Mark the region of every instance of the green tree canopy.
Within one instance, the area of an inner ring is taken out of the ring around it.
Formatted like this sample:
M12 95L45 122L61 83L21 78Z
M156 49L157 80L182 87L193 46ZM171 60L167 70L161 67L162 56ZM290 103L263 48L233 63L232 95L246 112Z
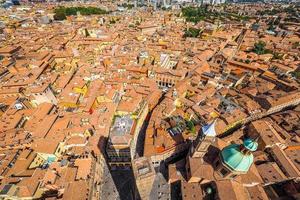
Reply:
M253 52L254 52L259 55L264 54L265 54L266 48L265 50L266 43L262 41L258 41L258 42L254 44Z
M94 7L59 7L54 10L55 15L54 16L55 21L56 20L62 20L66 19L66 16L75 15L77 15L78 11L81 15L98 15L105 14L109 13L107 11L100 8Z
M194 37L194 38L199 36L200 32L200 29L194 28L193 27L185 29L184 37Z

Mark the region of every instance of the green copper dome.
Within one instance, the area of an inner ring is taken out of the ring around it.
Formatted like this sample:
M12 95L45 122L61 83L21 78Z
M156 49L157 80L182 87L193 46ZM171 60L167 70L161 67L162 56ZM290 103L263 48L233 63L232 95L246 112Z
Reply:
M253 141L252 139L248 138L249 139L245 139L243 143L244 147L250 151L256 151L258 147L258 146L257 142Z
M247 172L253 162L253 156L251 153L243 152L241 151L240 147L241 146L237 144L233 144L224 148L221 152L221 157L224 164L234 171Z

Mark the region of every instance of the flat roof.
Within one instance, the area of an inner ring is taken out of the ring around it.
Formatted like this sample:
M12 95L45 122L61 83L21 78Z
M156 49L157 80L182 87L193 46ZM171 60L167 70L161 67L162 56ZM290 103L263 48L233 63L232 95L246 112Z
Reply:
M133 125L134 121L130 116L131 115L126 115L122 116L115 116L115 119L111 129L110 134L113 136L123 136L127 134L130 134L131 129Z

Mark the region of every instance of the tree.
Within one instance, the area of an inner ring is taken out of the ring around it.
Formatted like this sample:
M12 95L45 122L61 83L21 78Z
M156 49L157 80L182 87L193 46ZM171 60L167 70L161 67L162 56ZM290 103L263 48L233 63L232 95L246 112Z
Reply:
M54 20L59 20L59 21L67 19L66 18L66 14L62 12L58 12L54 14L56 15L52 16L54 17Z
M124 3L120 5L125 8L131 9L135 6L132 4L131 4Z
M253 52L254 52L259 55L264 54L265 54L266 49L265 48L266 45L265 42L261 41L258 41L258 42L254 44Z
M94 7L59 7L54 10L55 15L54 16L55 21L56 20L62 20L66 19L66 16L75 15L77 15L78 11L81 15L98 15L105 14L109 13L107 11L100 8Z
M189 131L193 134L197 133L196 132L195 126L193 122L189 120L189 121L186 122L186 124L188 128Z
M194 37L194 38L198 37L200 33L200 29L194 28L190 27L192 28L185 29L184 37Z
M116 20L114 19L112 19L108 22L111 24L115 24L116 22Z
M141 23L138 21L136 21L135 24L137 26L139 26Z
M277 59L282 60L283 58L283 54L278 53L276 52L271 53L273 54L273 59Z
M183 16L185 17L187 21L197 23L200 21L206 19L204 18L208 16L212 13L206 12L208 11L204 9L206 8L201 7L197 8L189 7L185 7L187 8L183 8L182 11Z
M292 74L295 78L300 80L300 71L296 71L292 72Z

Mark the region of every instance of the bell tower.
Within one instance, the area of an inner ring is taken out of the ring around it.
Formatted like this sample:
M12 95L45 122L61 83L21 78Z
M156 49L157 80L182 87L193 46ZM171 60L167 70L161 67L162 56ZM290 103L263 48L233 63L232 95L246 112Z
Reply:
M201 133L197 139L195 144L192 146L191 151L191 157L196 158L201 158L202 162L203 162L204 155L207 153L209 147L215 140L216 134L215 130L215 126L216 120L213 121L213 122L207 125L202 127L201 132Z

